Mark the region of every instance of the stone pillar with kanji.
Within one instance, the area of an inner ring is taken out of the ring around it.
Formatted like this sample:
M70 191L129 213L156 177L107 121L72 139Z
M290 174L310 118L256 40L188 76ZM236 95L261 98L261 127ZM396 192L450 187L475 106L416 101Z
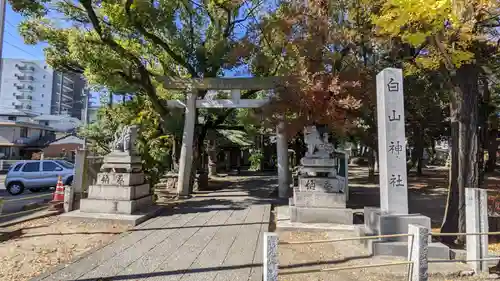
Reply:
M388 68L377 74L377 111L378 133L379 174L380 188L380 204L382 212L388 214L396 214L401 215L408 214L408 194L406 162L405 125L403 96L402 69Z

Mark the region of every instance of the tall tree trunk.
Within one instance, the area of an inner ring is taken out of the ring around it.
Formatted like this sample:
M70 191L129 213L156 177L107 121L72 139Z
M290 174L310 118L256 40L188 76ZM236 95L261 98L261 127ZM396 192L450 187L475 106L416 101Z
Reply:
M304 154L304 146L302 145L301 136L297 136L299 137L296 137L294 142L293 143L293 147L295 159L295 165L300 165L300 161Z
M479 106L478 123L479 132L478 141L478 170L479 172L478 187L482 188L485 182L486 166L485 159L485 151L487 151L488 147L489 136L488 117L490 114L490 94L487 77L482 76L481 79L481 91L482 95L477 96Z
M459 232L465 232L466 219L465 206L465 188L477 188L479 179L478 162L478 73L475 65L463 65L457 72L458 84L463 96L462 102L459 108L459 164L459 175L458 179L459 193L459 211L458 222ZM458 244L465 244L465 236L459 236L457 239Z
M494 171L496 164L496 155L498 147L498 143L497 139L498 133L498 118L495 113L492 106L491 99L491 92L489 87L489 83L487 77L482 77L483 95L483 108L480 112L484 112L482 128L484 128L485 132L484 137L484 147L488 152L488 159L486 163L485 162L484 172L490 173Z
M465 188L478 188L478 169L478 73L475 65L464 65L456 71L456 75L452 80L455 87L452 97L451 105L457 108L452 108L452 136L453 140L452 157L452 168L450 172L450 188L445 216L445 220L442 227L442 232L465 232L466 217L465 208ZM455 242L462 245L465 241L465 236L459 236ZM455 135L456 129L455 119L458 121L458 137ZM458 167L455 175L455 162L456 156L458 159ZM455 178L456 180L456 187L452 185ZM453 151L456 146L458 149L458 153ZM458 147L455 143L458 138Z
M498 119L495 115L495 117L491 118L490 128L488 134L488 160L486 164L486 172L490 173L495 171L497 156L498 143L497 139L498 133Z
M449 149L450 157L449 180L449 184L447 200L443 222L441 228L441 233L456 233L458 230L458 205L459 201L458 178L459 170L458 153L459 149L458 145L459 137L459 130L457 97L452 97L450 103L450 125L451 133ZM441 236L441 241L446 244L453 244L456 237L450 236ZM449 95L455 95L458 93L452 93Z
M415 154L416 158L415 160L417 168L417 176L421 176L422 174L422 167L423 163L422 163L424 152L425 147L425 143L423 137L423 132L425 131L420 128L419 127L418 134L414 137L416 137Z
M422 134L422 130L419 125L415 124L411 127L413 127L413 132L414 146L411 152L411 157L410 161L407 161L407 172L409 173L410 170L416 166L417 168L417 175L421 175L422 174L421 167L421 163L424 147L424 143Z
M419 151L421 152L419 156L418 155L417 164L417 176L422 176L423 174L422 170L423 162L423 150Z

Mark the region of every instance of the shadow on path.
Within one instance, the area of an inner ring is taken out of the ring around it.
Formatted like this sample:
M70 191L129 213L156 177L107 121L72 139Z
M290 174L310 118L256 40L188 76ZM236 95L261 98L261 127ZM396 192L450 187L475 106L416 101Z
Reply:
M222 271L239 269L259 267L264 266L260 263L254 263L250 264L235 265L227 266L223 266L200 268L191 268L168 271L163 271L148 273L121 275L110 277L101 277L98 281L119 280L136 280L144 278L163 276L181 275L193 273L200 273L216 271ZM286 265L278 267L281 269L292 269L299 268L322 265L331 265L344 263L353 260L372 258L372 255L366 255L364 256L356 256L344 258L336 260L318 261L293 264ZM93 278L91 279L77 279L83 281L97 281Z

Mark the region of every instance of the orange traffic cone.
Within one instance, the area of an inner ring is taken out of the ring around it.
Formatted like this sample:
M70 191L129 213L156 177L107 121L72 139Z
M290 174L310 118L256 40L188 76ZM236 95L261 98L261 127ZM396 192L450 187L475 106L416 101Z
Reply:
M51 209L60 210L62 210L64 205L64 187L63 185L61 176L59 176L55 191L53 196L53 200L49 203L51 203Z

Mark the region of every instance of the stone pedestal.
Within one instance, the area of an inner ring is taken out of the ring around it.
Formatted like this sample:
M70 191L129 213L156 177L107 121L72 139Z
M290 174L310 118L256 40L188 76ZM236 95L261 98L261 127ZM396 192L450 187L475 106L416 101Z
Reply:
M293 194L293 198L289 200L290 206L290 222L311 223L324 223L345 224L349 225L353 224L353 210L346 208L347 198L347 193L346 181L337 177L337 162L333 155L332 150L325 153L325 147L328 147L328 143L320 143L315 147L311 147L305 157L301 159L301 166L299 170L298 185L294 187ZM308 142L315 143L316 139L309 136L305 138ZM314 134L314 130L308 129L309 134Z
M152 196L149 184L145 183L145 176L142 170L141 157L122 152L114 152L104 157L104 162L98 175L96 184L89 187L88 192L88 197L80 200L80 210L65 214L66 217L95 220L111 220L117 222L135 225L145 220L155 214L160 209L153 205Z
M431 230L431 218L418 214L397 215L384 213L378 208L364 207L364 220L365 224L358 229L360 236L388 235L393 234L407 234L409 229L409 225L417 225ZM374 255L383 255L407 257L408 253L408 236L401 237L383 238L368 240L363 240L362 243L369 248ZM429 258L438 259L450 259L450 250L448 246L438 242L434 242L428 244L428 254Z

